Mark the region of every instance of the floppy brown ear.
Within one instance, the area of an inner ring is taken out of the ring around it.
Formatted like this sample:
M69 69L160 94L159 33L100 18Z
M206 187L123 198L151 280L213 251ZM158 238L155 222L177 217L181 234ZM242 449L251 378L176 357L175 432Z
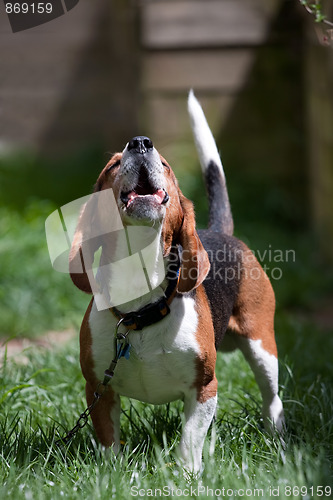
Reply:
M96 237L92 237L92 229L94 228L96 216L96 199L93 195L84 206L81 212L74 236L69 257L69 270L72 281L78 288L87 293L92 294L92 289L90 281L94 279L93 274L91 270L94 259L94 255L100 245L100 238ZM87 271L90 272L88 277Z
M195 216L192 202L191 202L180 193L180 201L184 216L178 239L183 249L180 277L178 287L178 291L182 293L190 291L200 285L208 274L210 268L210 264L208 256L198 236L195 225Z

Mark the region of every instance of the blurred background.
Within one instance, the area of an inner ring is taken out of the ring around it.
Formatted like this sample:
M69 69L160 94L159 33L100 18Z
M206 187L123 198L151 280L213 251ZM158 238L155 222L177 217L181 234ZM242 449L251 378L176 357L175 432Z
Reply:
M77 327L89 299L73 286L69 277L53 270L49 261L44 230L45 218L59 206L91 192L97 176L113 152L121 150L133 135L148 135L173 167L184 193L194 201L199 227L205 227L207 203L187 115L187 93L192 87L202 104L217 141L226 173L235 222L236 234L250 246L267 266L277 299L277 336L282 355L301 345L306 352L307 339L315 334L320 342L332 342L333 322L333 43L323 24L318 24L297 0L81 0L70 12L48 23L22 32L12 33L2 2L0 6L0 235L0 330L3 340L15 337L35 337L46 331ZM316 364L332 373L332 360L324 355ZM333 3L329 0L321 4L327 18L333 20Z

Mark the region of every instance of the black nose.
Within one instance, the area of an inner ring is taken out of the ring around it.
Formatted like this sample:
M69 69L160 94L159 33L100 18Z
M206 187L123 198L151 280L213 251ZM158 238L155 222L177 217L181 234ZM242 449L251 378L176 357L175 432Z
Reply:
M153 144L151 140L147 137L143 136L139 136L132 138L127 147L128 150L134 150L135 152L143 154L148 152L149 150L153 148Z

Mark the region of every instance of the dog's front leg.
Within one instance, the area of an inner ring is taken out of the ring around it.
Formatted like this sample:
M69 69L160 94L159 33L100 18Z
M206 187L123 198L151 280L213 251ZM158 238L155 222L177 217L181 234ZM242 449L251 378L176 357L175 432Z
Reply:
M205 438L216 411L217 401L216 389L218 385L215 378L204 388L204 392L194 388L185 396L184 403L184 417L185 419L179 449L179 453L185 469L195 473L200 472L202 459L202 454Z
M112 390L111 387L107 387L91 414L93 425L98 439L102 445L108 448L111 447L116 455L119 452L120 446L120 396ZM86 388L86 394L88 406L93 402L95 387L93 388L87 381Z

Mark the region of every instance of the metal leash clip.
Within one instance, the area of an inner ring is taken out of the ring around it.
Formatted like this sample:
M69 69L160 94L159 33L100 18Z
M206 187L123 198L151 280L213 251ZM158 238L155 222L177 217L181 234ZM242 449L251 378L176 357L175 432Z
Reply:
M113 377L114 373L117 363L122 356L128 359L129 355L130 344L127 341L127 337L130 331L129 329L124 333L119 333L119 328L125 318L121 318L118 322L115 329L114 342L114 357L108 369L104 373L104 379L102 383L103 385L107 385Z

